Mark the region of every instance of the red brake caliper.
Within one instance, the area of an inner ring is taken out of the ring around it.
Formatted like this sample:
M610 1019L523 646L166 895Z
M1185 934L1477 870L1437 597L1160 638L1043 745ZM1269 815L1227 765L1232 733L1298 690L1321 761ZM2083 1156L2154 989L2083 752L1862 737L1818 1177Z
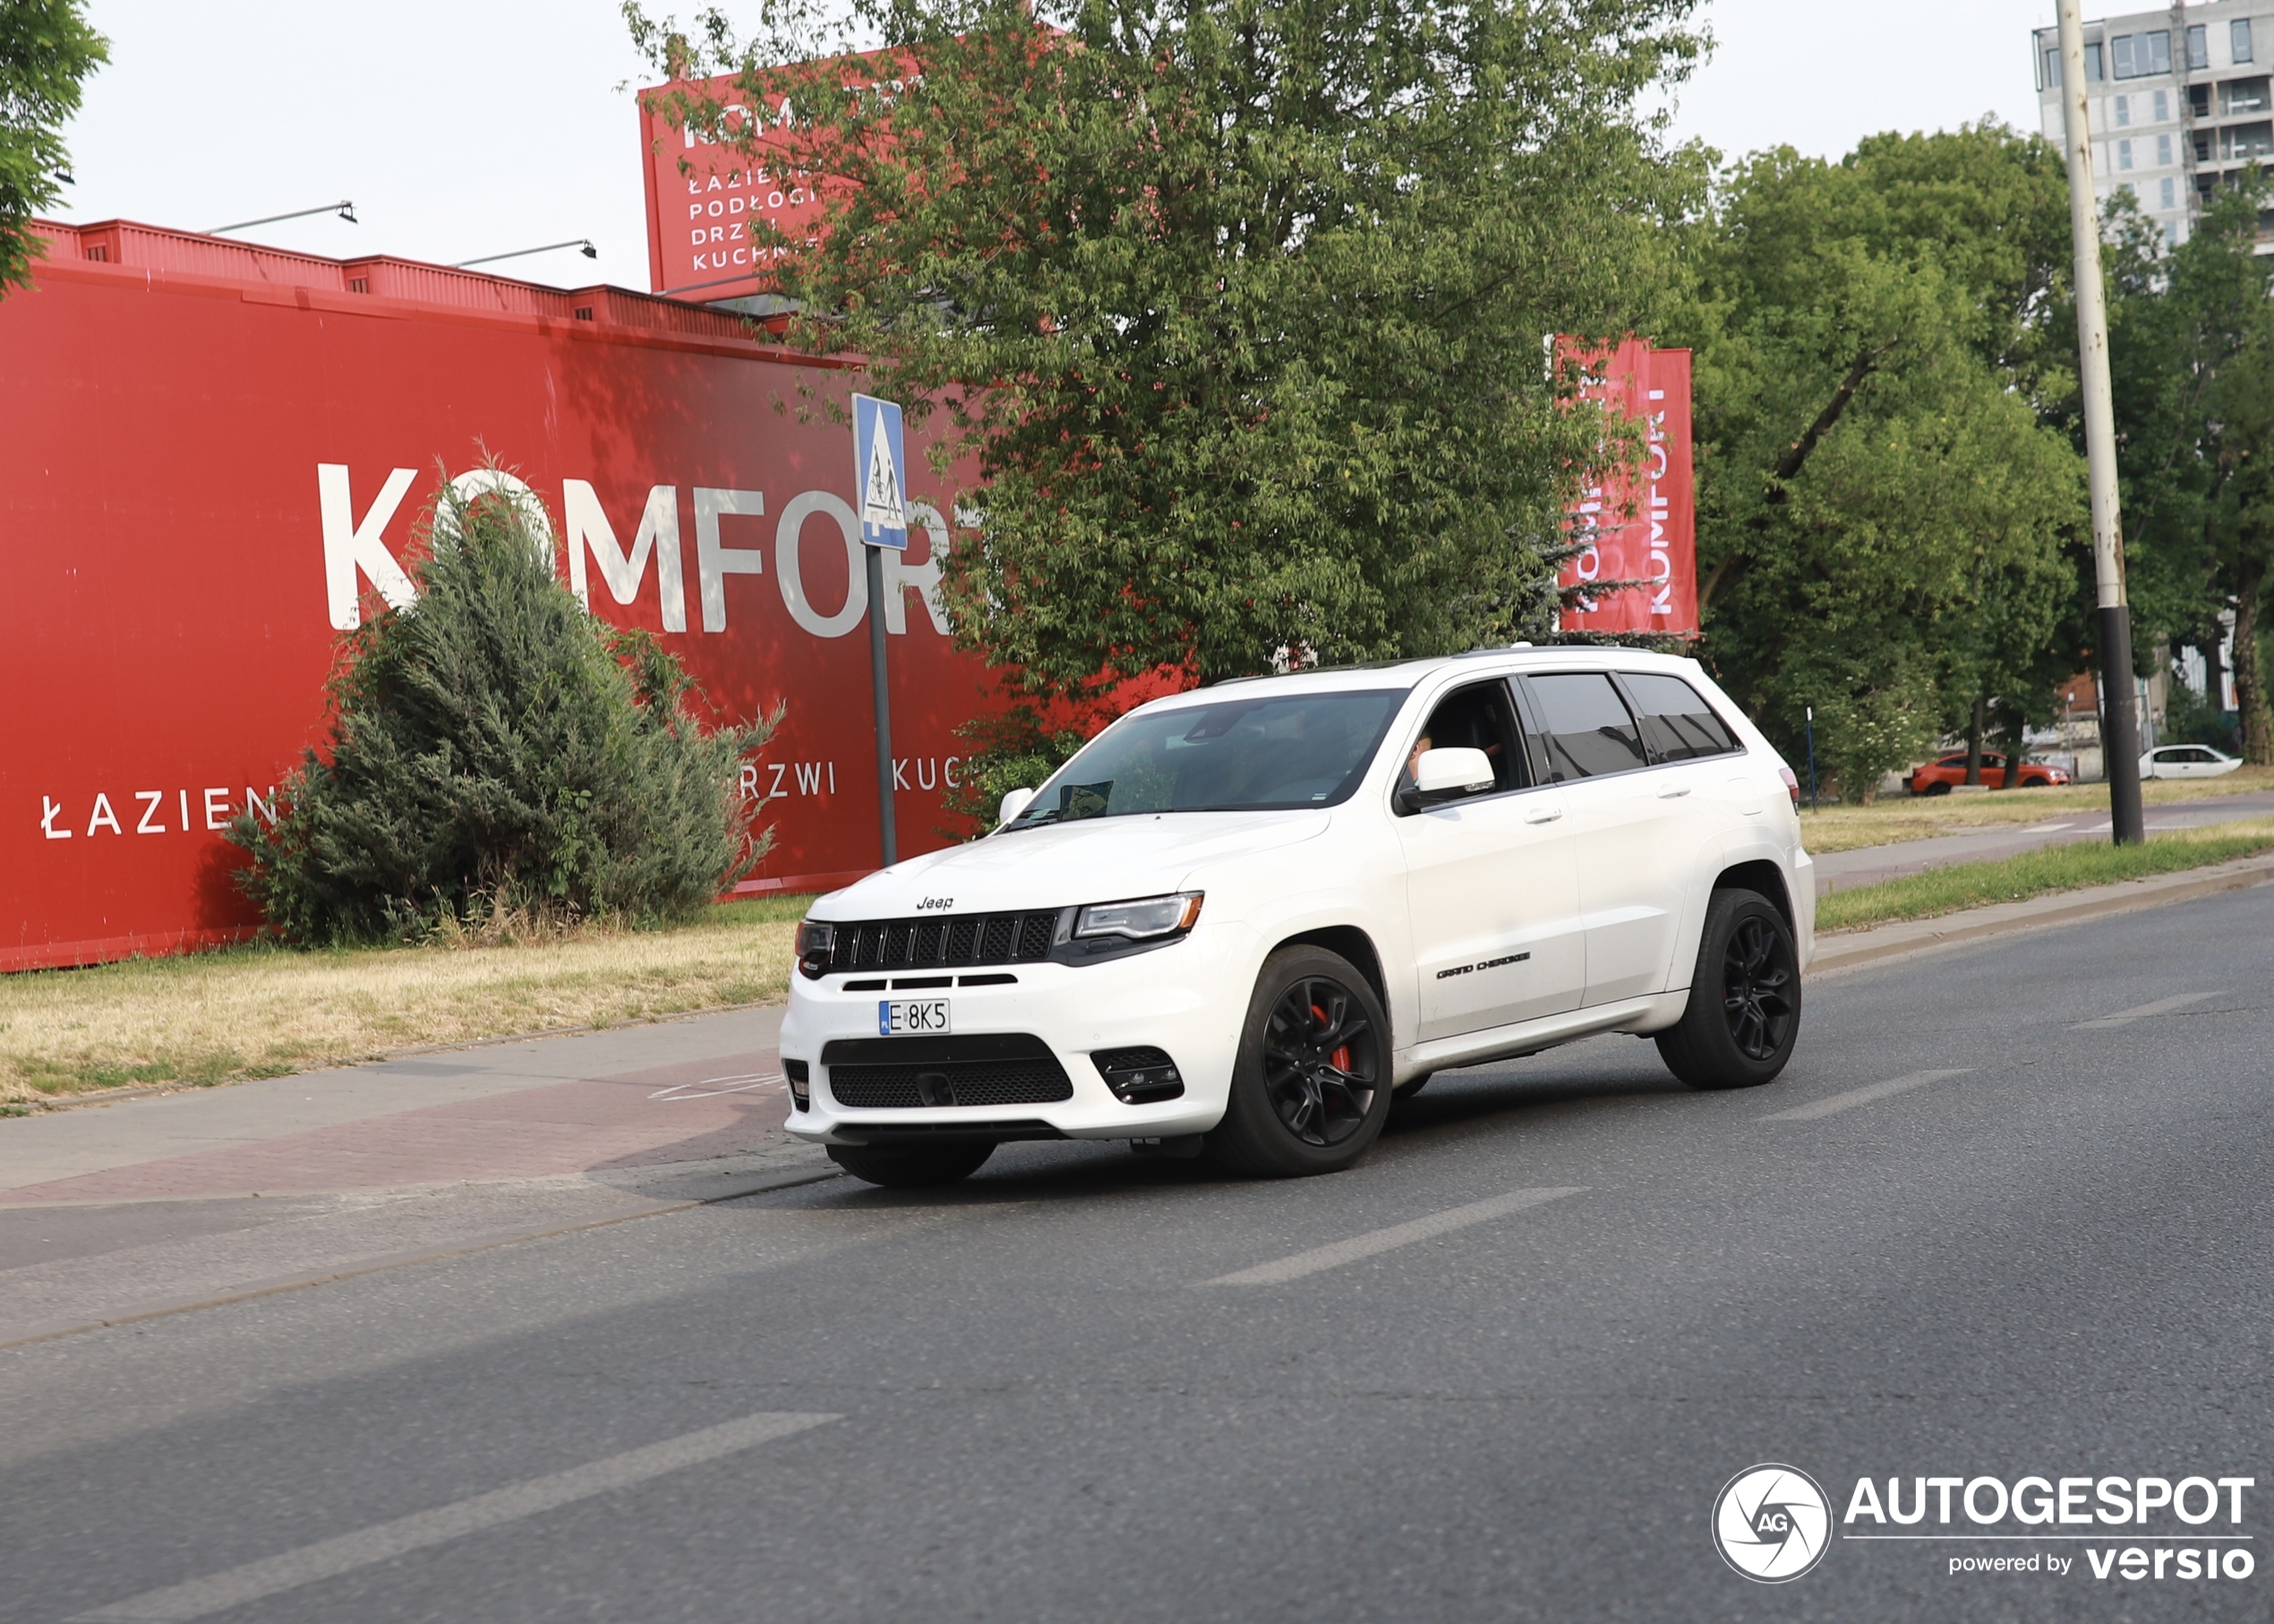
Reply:
M1346 1073L1349 1071L1351 1063L1349 1047L1346 1044L1338 1047L1329 1056L1329 1064L1338 1070ZM1330 1024L1327 1012L1314 1004L1311 1012L1322 1028Z

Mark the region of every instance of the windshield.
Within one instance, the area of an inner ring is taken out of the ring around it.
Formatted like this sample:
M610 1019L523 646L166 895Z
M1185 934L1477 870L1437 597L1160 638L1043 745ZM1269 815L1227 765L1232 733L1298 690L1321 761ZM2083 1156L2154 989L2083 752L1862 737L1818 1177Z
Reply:
M1279 809L1334 805L1350 796L1408 690L1401 689L1261 697L1129 716L1107 730L1053 775L1023 814L1007 826L1015 829L1090 817L1218 810Z

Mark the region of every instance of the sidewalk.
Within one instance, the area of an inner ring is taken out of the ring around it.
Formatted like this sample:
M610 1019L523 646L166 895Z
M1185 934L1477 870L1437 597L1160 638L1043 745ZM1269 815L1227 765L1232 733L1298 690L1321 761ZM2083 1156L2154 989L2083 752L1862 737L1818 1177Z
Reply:
M576 1036L483 1046L414 1059L91 1105L0 1122L0 1345L537 1235L630 1218L831 1175L824 1156L782 1135L787 1106L775 1051L782 1010L768 1007Z

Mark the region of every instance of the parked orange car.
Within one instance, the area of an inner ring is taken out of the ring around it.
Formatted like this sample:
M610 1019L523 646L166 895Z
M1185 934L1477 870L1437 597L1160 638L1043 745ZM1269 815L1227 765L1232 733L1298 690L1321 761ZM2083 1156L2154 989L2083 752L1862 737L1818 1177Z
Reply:
M1905 782L1912 795L1946 794L1965 782L1968 756L1962 749L1917 767ZM2024 789L2065 785L2072 782L2066 770L2049 764L2024 758L2021 766L2020 787ZM1982 756L1981 783L1990 789L2005 788L2007 756L1986 750Z

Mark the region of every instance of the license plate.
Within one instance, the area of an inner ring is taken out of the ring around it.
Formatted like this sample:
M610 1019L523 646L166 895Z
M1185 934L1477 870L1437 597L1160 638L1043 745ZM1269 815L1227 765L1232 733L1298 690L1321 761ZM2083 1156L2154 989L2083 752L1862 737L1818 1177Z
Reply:
M952 1030L949 1000L942 998L914 1000L880 1000L878 1006L878 1030L880 1036L948 1034Z

